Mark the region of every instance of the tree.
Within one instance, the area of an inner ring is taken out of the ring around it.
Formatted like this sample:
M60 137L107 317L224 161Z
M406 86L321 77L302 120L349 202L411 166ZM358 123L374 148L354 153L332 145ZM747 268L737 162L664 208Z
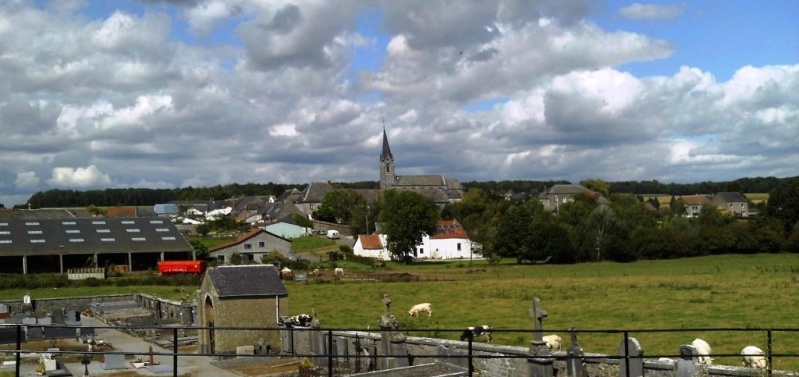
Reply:
M587 219L587 226L590 231L590 235L596 238L595 245L596 261L601 261L603 248L604 237L617 223L617 219L615 213L609 207L597 207Z
M310 220L306 217L302 215L296 213L292 215L292 221L295 225L308 228L313 228L313 221Z
M439 218L439 209L433 201L413 191L401 191L389 190L384 193L384 200L383 207L380 213L380 219L387 238L387 248L395 257L403 258L407 255L412 255L417 245L421 243L423 236L433 234Z
M322 201L316 214L318 219L325 221L334 222L342 224L349 224L351 220L354 209L365 206L366 202L364 198L356 192L352 190L335 190L326 194Z
M207 260L210 255L208 247L205 244L198 240L191 240L190 243L195 252L196 260Z
M606 198L610 196L610 187L607 182L600 179L589 179L581 182L580 181L580 185L593 191L601 193Z
M791 232L799 221L799 179L795 179L787 185L779 186L770 193L766 208L767 208L767 215L779 219L784 225L784 230L786 233Z

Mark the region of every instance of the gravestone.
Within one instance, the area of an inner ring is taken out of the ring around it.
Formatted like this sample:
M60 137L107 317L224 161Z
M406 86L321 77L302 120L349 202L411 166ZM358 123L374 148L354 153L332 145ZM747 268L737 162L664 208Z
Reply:
M622 357L619 361L620 376L637 377L643 377L643 362L644 350L636 338L629 337L626 342L622 341L618 348L619 355ZM629 364L629 374L627 368Z
M252 345L248 345L244 346L237 346L236 349L236 353L237 357L246 356L252 355L255 354L255 347Z
M104 354L104 360L102 368L105 370L127 369L127 365L125 361L125 355L119 354Z
M566 361L567 369L567 377L587 377L587 371L585 368L584 352L578 341L578 333L574 327L569 329L571 341L571 345L567 350L567 357Z
M312 328L310 336L311 342L311 353L315 355L322 356L327 354L326 348L325 335L321 328L320 322L317 317L314 309L313 314L313 318L311 322L310 327ZM317 366L321 366L322 362L326 364L325 358L313 358L317 365Z
M677 362L677 377L691 377L696 375L698 371L697 365L698 357L696 349L691 345L680 345L680 356Z
M534 339L531 343L529 351L530 355L528 359L528 367L530 376L537 377L552 377L554 374L554 359L551 351L547 348L546 344L543 340L543 319L547 317L549 313L541 308L541 301L537 296L533 300L533 308L528 311L529 317L534 320Z
M383 369L391 369L395 367L405 367L409 366L407 346L405 343L407 337L399 331L397 319L390 311L391 300L388 293L384 293L382 302L385 307L385 311L380 320L379 324L381 331L381 342L383 355L394 355L393 357L383 357Z

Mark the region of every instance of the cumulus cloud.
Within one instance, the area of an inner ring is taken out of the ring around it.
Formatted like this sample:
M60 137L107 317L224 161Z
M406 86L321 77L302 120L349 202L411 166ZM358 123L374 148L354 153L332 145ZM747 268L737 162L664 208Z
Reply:
M29 171L31 172L22 172L18 173L14 184L17 188L22 189L30 189L38 187L40 180L37 176L35 172Z
M112 184L112 180L109 175L102 173L94 164L84 168L82 167L75 168L67 167L57 167L52 170L52 177L47 181L50 186L57 187L64 187L83 188L108 186Z
M595 20L594 2L542 0L464 1L457 7L422 0L370 2L211 0L147 0L104 13L90 1L41 8L37 2L0 2L0 175L8 183L0 188L0 198L19 200L42 188L163 187L203 186L233 182L375 181L384 124L400 174L444 174L461 180L550 179L662 180L683 182L733 179L746 176L797 175L799 134L799 65L743 65L730 77L720 78L712 68L691 64L646 76L635 73L635 67L680 58L680 44L648 33L646 28L605 27ZM685 7L638 4L620 10L623 17L653 20L680 16Z
M634 20L672 19L681 15L684 11L684 5L668 5L648 4L634 3L619 10L620 15L626 18Z

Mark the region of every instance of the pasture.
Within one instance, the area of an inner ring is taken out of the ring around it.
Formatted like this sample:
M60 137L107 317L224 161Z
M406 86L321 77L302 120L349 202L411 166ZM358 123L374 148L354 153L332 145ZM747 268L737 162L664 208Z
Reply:
M743 347L752 344L766 349L766 334L762 331L724 331L634 332L647 329L748 328L797 328L795 297L799 294L799 254L764 255L728 255L677 260L643 261L628 264L602 263L571 265L520 265L504 264L493 266L478 261L470 268L461 262L391 267L416 275L420 281L404 282L373 282L359 279L355 265L347 266L348 275L339 281L314 284L288 282L291 314L308 313L315 308L324 327L361 329L375 328L384 307L380 301L384 292L391 294L392 310L403 329L420 329L406 332L410 335L456 339L459 333L440 331L444 329L462 329L468 326L487 324L497 329L533 329L532 321L527 315L534 297L541 298L543 307L550 314L543 322L547 333L557 333L567 340L566 329L573 326L581 330L631 330L630 335L639 339L647 355L676 355L680 344L688 344L698 336L711 343L714 354L738 355ZM585 351L615 354L623 334L585 333L580 338ZM773 336L773 353L799 353L799 332L775 332ZM495 331L494 338L498 344L528 346L532 333ZM410 318L408 314L409 307L422 302L432 302L433 317ZM780 369L799 370L799 357L775 358L774 366ZM718 356L717 363L740 366L740 356Z

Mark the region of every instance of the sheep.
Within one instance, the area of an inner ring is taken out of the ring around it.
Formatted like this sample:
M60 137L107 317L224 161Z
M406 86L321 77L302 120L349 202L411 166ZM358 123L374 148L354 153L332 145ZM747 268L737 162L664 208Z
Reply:
M741 353L743 366L758 369L767 369L767 361L765 357L765 352L759 348L753 345L749 345L742 349Z
M318 268L314 268L316 269L313 269L312 274L316 277L320 276L319 275L319 271L320 272Z
M334 275L337 276L344 276L344 269L340 267L336 267L334 270Z
M430 303L419 303L421 304L414 305L409 311L409 315L412 317L418 317L419 313L422 312L426 312L428 313L428 317L432 316L432 308Z
M542 340L546 342L546 344L547 348L551 350L560 351L562 348L562 338L558 335L553 334L551 335L547 335L542 337Z
M707 342L702 339L697 338L692 341L691 345L696 349L699 363L707 365L712 365L713 359L710 357L711 353L711 347Z

